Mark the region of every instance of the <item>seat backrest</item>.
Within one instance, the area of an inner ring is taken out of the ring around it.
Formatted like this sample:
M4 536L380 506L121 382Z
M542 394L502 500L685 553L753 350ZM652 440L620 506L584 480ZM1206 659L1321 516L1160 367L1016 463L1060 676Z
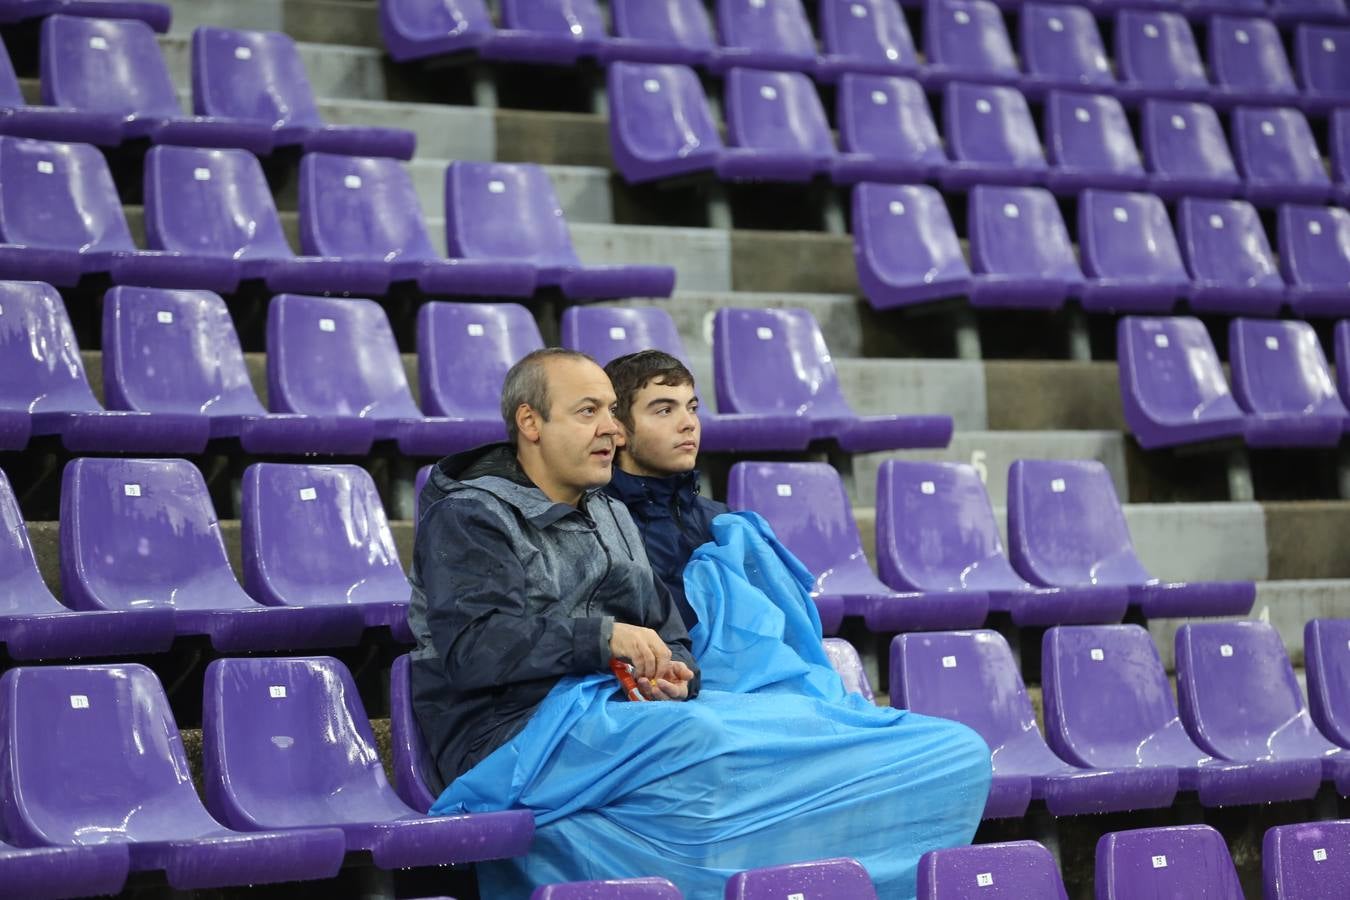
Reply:
M236 330L223 299L212 292L118 286L105 293L103 309L103 348L104 390L107 408L207 415L261 415L265 412L252 386Z
M1160 198L1151 194L1087 189L1080 194L1078 206L1078 238L1083 270L1089 276L1103 278L1132 278L1189 281L1165 206Z
M1293 900L1330 895L1323 893L1329 886L1334 892L1350 881L1350 822L1319 821L1310 823L1279 826L1268 829L1263 839L1262 862L1265 897L1269 900Z
M736 68L727 73L725 87L725 113L728 141L732 146L771 151L832 155L835 151L833 138L814 84L806 74L797 72L774 72Z
M1020 49L1023 68L1030 75L1050 79L1059 84L1071 84L1087 88L1114 84L1114 79L1095 18L1090 10L1083 7L1027 3L1020 7Z
M1146 828L1104 834L1097 843L1096 857L1097 896L1110 900L1128 900L1145 897L1188 897L1218 900L1243 900L1244 896L1232 858L1222 835L1207 824Z
M1129 122L1119 99L1105 95L1089 95L1051 91L1045 99L1045 149L1051 164L1068 169L1110 173L1143 174L1143 165Z
M1343 289L1350 285L1350 212L1338 207L1282 205L1276 217L1281 271L1288 283L1297 286Z
M397 345L384 309L373 300L317 297L283 294L275 296L269 303L266 338L269 405L273 411L325 416L354 416L372 419L421 418L421 413L414 404Z
M43 580L31 545L27 529L15 495L7 476L0 470L0 614L40 612L49 613L60 609Z
M1237 173L1222 126L1214 109L1207 104L1150 99L1143 102L1141 116L1142 140L1145 158L1151 170L1158 173L1177 176L1187 175L1234 179Z
M52 142L0 136L0 239L7 243L44 248L91 252L133 250L134 246L110 170L101 152L93 145Z
M1264 228L1253 204L1242 200L1222 200L1186 197L1180 200L1177 213L1179 242L1191 274L1196 281L1222 284L1240 287L1283 288L1283 284Z
M588 354L603 366L615 358L648 349L659 349L688 364L683 345L670 313L658 307L618 307L572 306L564 311L561 324L562 345Z
M614 32L617 36L672 45L697 50L710 50L715 46L711 22L701 0L610 0L610 9Z
M1238 164L1245 180L1286 184L1317 185L1329 186L1330 182L1317 144L1304 114L1298 110L1290 108L1275 109L1240 107L1232 112L1233 141Z
M723 308L716 311L713 326L713 347L716 395L719 412L785 413L809 416L854 415L843 397L835 367L819 325L812 314L806 309Z
M1099 460L1015 460L1010 467L1008 490L1008 529L1011 560L1021 575L1032 582L1048 585L1108 584L1141 584L1153 580L1136 557L1131 538L1109 471Z
M1265 18L1239 18L1228 16L1213 16L1208 23L1208 64L1215 83L1234 91L1260 91L1264 93L1287 93L1293 95L1298 93L1279 30L1273 22Z
M243 150L157 146L146 152L144 177L146 241L151 248L188 254L241 259L283 259L293 256L258 158Z
M1011 900L1015 898L1036 897L1045 900L1067 900L1067 893L1053 855L1040 844L1030 840L976 845L931 851L921 857L918 867L918 900Z
M1115 25L1115 61L1120 79L1128 83L1171 88L1204 88L1209 84L1190 26L1183 17L1175 13L1124 9L1117 14Z
M89 385L73 328L59 293L52 286L38 282L0 281L0 408L33 412L95 410L100 408Z
M946 156L925 93L917 81L907 78L849 73L844 75L837 86L836 105L840 145L842 151L935 164L945 162Z
M1350 185L1350 109L1342 108L1332 112L1328 123L1331 167L1333 179L1343 185Z
M435 761L428 750L413 708L410 675L410 655L404 654L395 659L390 670L390 727L395 788L400 798L410 807L420 812L428 811L436 799L427 776L437 772Z
M354 465L291 465L256 462L244 472L242 492L242 553L244 586L250 595L266 604L311 605L407 601L406 579L379 494L369 473Z
M1311 620L1305 624L1303 644L1310 714L1321 732L1335 743L1345 747L1350 741L1350 618L1321 618Z
M197 114L252 121L278 126L314 126L322 123L304 64L293 39L280 32L250 31L200 25L192 34L192 80L194 109Z
M1294 37L1296 62L1299 80L1305 93L1315 97L1344 98L1350 95L1350 27L1326 26L1303 24L1296 28Z
M822 46L826 54L853 62L874 66L912 67L917 64L917 53L910 30L899 4L893 0L820 0L818 18Z
M1005 164L1011 166L1045 166L1045 157L1025 98L1017 88L953 82L946 86L943 117L948 152L952 159Z
M479 419L499 419L501 390L506 374L515 363L529 353L544 346L537 325L528 310L516 304L459 303L437 301L423 304L418 311L417 335L420 396L429 414Z
M1323 350L1312 326L1308 322L1290 320L1282 321L1234 318L1229 324L1229 350L1232 384L1235 397L1241 406L1249 412L1266 413L1324 414L1346 416L1347 412L1338 395Z
M728 880L725 890L725 900L778 900L785 897L828 896L845 900L875 900L876 893L866 869L856 860L851 858L831 859L754 869L737 873Z
M154 32L145 22L128 19L101 19L56 15L44 19L41 28L41 91L44 104L128 117L133 115L170 118L181 117L183 113Z
M587 40L604 39L605 29L604 20L596 0L500 0L502 23L504 28L555 35L566 38Z
M607 77L610 108L610 128L616 143L640 158L659 160L683 157L699 151L720 150L723 145L706 96L696 74L687 66L616 62L609 65Z
M1233 397L1220 360L1204 324L1198 319L1190 317L1146 317L1126 316L1119 321L1117 341L1122 394L1128 393L1130 399L1125 405L1127 420L1134 402L1152 423L1181 424L1242 414ZM1132 430L1139 433L1139 425L1129 421Z
M889 185L865 183L855 186L851 203L856 257L864 255L892 283L919 284L951 278L969 277L970 272L948 210L941 194L930 185Z
M445 212L449 256L460 258L513 259L540 265L578 265L578 261L557 196L546 172L538 165L479 162L456 160L448 166L445 178Z
M801 0L716 0L716 16L721 46L768 52L777 55L800 57L804 63L815 59L815 40Z
M301 249L305 255L337 257L352 260L414 261L443 259L429 236L421 205L408 170L400 161L386 158L363 158L311 152L301 158L299 181L299 233Z
M935 65L961 73L1017 75L1016 61L1001 13L995 5L987 0L947 0L943 3L930 5L925 14L925 49L928 65Z
M832 667L842 680L846 691L858 693L870 702L874 702L875 696L861 659L855 647L845 639L832 637L823 639L824 649Z
M530 900L682 900L683 895L674 884L663 878L645 878L581 882L547 885L535 889L530 896Z
M1053 278L1081 281L1082 277L1058 203L1048 191L1042 188L1023 188L976 185L968 194L967 221L972 267L977 273Z
M495 30L486 0L383 0L379 4L382 34L386 45L391 47L401 39L415 41L452 35L481 35L483 40ZM474 42L466 40L466 44L472 46Z

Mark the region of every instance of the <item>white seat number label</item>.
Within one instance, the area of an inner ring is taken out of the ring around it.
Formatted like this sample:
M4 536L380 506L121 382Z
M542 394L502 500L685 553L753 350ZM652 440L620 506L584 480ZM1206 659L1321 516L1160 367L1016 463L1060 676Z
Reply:
M1317 848L1313 850L1313 860L1319 862L1324 862L1327 858L1327 851L1323 848Z
M762 99L769 100L773 100L777 99L777 91L773 86L765 85L760 87L759 93Z
M609 336L611 340L618 341L626 340L627 337L625 328L621 326L614 326L609 329Z
M1091 116L1088 110L1080 107L1075 109L1075 117L1078 122L1083 123L1087 123L1091 121Z
M88 709L90 705L87 695L73 694L69 697L70 704L73 709Z
M1220 655L1225 658L1232 657L1234 652L1231 644L1222 644L1220 647Z
M488 182L488 189L490 193L499 194L504 193L506 189L505 183L500 180L492 180Z
M788 497L792 496L793 492L792 486L789 484L778 484L776 487L777 496L782 497Z
M141 485L134 483L124 484L124 495L128 497L141 497Z
M44 174L52 174L54 171L54 166L52 162L45 160L41 160L37 162L37 172Z
M943 656L941 661L943 668L955 668L957 665L957 661L954 655Z
M362 180L360 176L355 174L349 174L344 177L344 186L349 189L358 189L362 187Z
M855 3L851 5L850 12L856 18L866 18L867 14L867 10L866 7L859 3Z
M905 206L900 200L894 200L889 203L889 212L893 215L900 216L905 214Z
M994 882L992 873L978 873L976 879L977 886L982 887L987 887L992 886Z
M281 699L286 698L287 694L286 687L283 685L271 685L269 688L269 696L273 699Z
M1064 29L1064 23L1058 18L1052 18L1048 20L1048 26L1051 31L1056 32L1062 32Z
M1167 868L1167 859L1165 855L1156 855L1152 857L1152 866L1156 869Z
M970 23L970 17L968 13L963 10L956 10L953 17L958 24L964 25Z
M194 168L193 175L195 180L203 182L211 180L211 173L209 169L202 167Z
M173 314L171 311L161 310L156 313L157 322L161 324L172 324L174 320Z
M106 39L101 36L94 36L89 39L89 48L96 50L108 50L108 45Z
M305 487L300 489L299 496L302 501L312 501L316 499L317 495L316 489L312 487Z
M1235 38L1237 42L1244 45L1250 43L1250 36L1245 30L1239 29L1235 31Z
M925 481L920 484L921 492L926 495L933 495L935 492L935 483L931 481Z
M1224 228L1224 220L1217 214L1212 214L1209 218L1209 224L1212 229L1221 230Z
M644 90L649 93L656 93L660 91L661 86L659 81L655 79L646 79L643 83Z
M1267 349L1273 351L1278 350L1280 345L1277 337L1273 336L1267 336L1264 343Z
M1057 493L1062 493L1066 491L1066 484L1063 478L1057 478L1052 480L1051 487L1052 492Z
M763 341L772 340L774 336L772 329L768 327L761 326L756 329L757 338Z
M1275 135L1276 131L1275 125L1272 122L1266 121L1261 122L1261 130L1264 135L1269 137Z
M1020 211L1016 204L1012 203L1006 203L1003 208L1003 212L1006 218L1015 219L1020 218Z
M466 328L468 336L475 337L480 337L484 335L484 326L479 323L468 323Z
M1129 221L1129 215L1127 210L1122 207L1116 207L1113 211L1112 215L1116 222L1121 223L1125 223Z
M239 46L235 48L234 53L235 58L242 61L251 59L252 55L251 48L244 46Z
M1308 223L1308 230L1311 235L1320 235L1322 232L1322 226L1320 222L1315 220Z
M871 99L874 105L886 105L888 102L888 96L884 91L876 90L871 93Z
M1092 648L1090 651L1090 656L1093 661L1104 661L1104 653L1102 649L1098 648Z
M1164 334L1156 334L1154 337L1155 346L1161 349L1165 349L1170 346L1170 342L1168 336Z
M319 321L319 329L324 332L336 332L336 325L335 320L328 318L321 318Z
M983 98L979 98L976 103L976 108L979 113L984 114L989 114L992 110L992 106L988 100Z

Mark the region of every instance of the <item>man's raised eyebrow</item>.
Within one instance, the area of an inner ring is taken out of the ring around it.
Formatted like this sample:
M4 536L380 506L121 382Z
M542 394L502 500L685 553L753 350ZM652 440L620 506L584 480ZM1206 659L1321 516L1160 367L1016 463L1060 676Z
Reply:
M607 406L612 405L618 401L612 400L607 404L599 398L593 397L584 397L575 402L571 408L578 409L586 405Z

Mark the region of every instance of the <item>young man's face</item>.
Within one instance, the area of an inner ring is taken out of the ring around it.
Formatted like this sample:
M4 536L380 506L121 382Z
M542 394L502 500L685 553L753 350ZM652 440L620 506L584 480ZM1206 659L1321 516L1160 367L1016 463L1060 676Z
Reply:
M538 420L539 449L545 477L560 493L575 494L606 485L611 479L615 446L620 433L613 411L617 400L608 376L598 365L585 360L559 359L548 363L548 382L551 407L549 421ZM539 484L551 495L546 485Z
M631 405L632 429L623 426L624 442L619 464L625 472L642 476L664 476L687 472L695 467L700 441L699 401L693 384L670 386L652 380L638 390Z

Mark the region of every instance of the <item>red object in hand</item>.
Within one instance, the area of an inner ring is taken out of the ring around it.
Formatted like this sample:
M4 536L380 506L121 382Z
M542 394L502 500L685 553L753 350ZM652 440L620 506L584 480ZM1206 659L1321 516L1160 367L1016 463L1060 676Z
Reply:
M618 680L628 699L632 701L642 702L648 699L641 693L633 676L631 666L619 659L613 658L610 663L610 667Z

